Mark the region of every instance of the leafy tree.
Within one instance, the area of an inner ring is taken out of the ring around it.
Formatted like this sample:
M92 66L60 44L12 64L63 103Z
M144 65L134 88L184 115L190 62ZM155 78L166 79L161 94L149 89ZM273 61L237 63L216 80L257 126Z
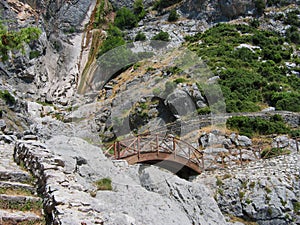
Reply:
M41 33L41 30L35 27L31 27L23 28L17 31L8 30L3 24L1 20L0 22L0 56L2 61L6 61L9 58L8 53L13 50L20 51L24 54L24 48L25 44L29 44L31 41L36 40L38 39Z
M179 18L179 16L176 10L174 9L172 9L169 14L168 19L169 22L173 22L178 20Z
M130 29L136 26L138 21L135 14L129 9L125 7L122 7L121 9L117 11L114 23L117 27L123 30L124 29Z

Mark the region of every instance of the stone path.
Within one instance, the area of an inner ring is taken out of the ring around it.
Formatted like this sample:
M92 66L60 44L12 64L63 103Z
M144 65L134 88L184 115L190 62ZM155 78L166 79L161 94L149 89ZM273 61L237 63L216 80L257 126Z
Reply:
M22 225L44 225L45 221L43 217L42 204L42 199L37 196L36 190L34 186L34 180L32 176L26 171L22 170L22 168L15 163L13 159L13 152L14 146L6 144L0 143L0 225L13 225L17 224Z

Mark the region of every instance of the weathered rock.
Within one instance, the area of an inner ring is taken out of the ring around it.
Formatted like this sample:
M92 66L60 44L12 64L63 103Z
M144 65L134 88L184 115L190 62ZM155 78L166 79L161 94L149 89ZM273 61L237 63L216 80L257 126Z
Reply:
M191 98L186 92L179 90L176 89L173 93L172 93L166 98L165 103L170 109L173 114L175 115L182 116L187 115L191 113L195 112L195 105Z

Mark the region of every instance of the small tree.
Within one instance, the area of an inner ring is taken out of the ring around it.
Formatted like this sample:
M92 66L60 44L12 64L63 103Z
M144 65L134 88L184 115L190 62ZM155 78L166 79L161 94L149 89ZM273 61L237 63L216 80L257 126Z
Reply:
M114 24L121 29L129 29L135 27L137 24L137 19L134 13L129 9L125 7L124 7L117 11L117 12Z
M177 21L179 18L179 16L176 10L174 9L172 9L169 14L168 21L171 22Z
M166 41L166 42L170 40L170 38L168 32L161 31L153 37L152 40L165 41Z
M133 7L134 14L137 16L138 20L140 20L144 18L146 14L146 12L144 8L143 0L135 0Z
M8 55L9 51L13 50L22 51L24 54L24 46L25 44L29 44L31 41L36 40L38 39L41 33L40 29L35 27L31 27L23 28L18 31L12 31L7 29L7 27L3 26L2 21L0 21L0 56L2 61L6 61L8 59Z

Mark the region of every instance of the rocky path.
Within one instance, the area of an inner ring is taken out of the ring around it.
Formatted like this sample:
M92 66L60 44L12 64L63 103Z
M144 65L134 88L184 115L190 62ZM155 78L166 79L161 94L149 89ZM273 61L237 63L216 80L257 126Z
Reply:
M34 181L33 177L29 173L25 171L13 161L13 145L4 144L0 143L0 225L13 225L17 224L22 225L41 225L46 224L43 217L42 206L42 199L37 196L36 190L34 186Z

